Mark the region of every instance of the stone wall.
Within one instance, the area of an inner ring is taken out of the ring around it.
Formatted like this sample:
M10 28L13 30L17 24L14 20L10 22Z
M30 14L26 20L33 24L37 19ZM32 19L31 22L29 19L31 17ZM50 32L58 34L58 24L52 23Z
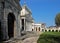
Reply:
M19 4L19 0L17 2L14 0L2 0L4 1L0 0L0 17L1 15L0 19L2 28L3 34L3 39L8 39L9 38L8 33L8 14L11 13L14 15L16 20L15 19L14 26L14 37L12 38L19 38L20 36L20 16L21 6Z

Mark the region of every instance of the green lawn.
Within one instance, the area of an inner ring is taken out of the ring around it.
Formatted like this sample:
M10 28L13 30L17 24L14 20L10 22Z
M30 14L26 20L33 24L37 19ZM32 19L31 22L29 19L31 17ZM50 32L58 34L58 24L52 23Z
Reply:
M38 38L37 43L60 43L60 32L44 32L44 33L40 35L39 40Z

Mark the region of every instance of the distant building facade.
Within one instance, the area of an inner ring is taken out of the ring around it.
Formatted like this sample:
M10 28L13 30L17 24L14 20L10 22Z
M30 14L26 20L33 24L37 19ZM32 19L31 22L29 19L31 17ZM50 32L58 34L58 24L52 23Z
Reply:
M35 32L37 31L41 31L46 28L46 27L45 23L36 23L38 24L34 23L34 20L32 16L32 12L30 10L26 5L25 3L22 7L20 18L22 19L20 19L21 25L20 24L21 28L22 33L24 31L35 31Z
M29 9L26 5L25 3L22 7L20 18L21 17L20 21L21 23L21 31L32 31L32 21L33 23L32 13L30 9Z
M45 27L46 29L46 24L44 23L33 23L32 26L32 31L40 32L44 31Z
M44 32L60 32L60 27L55 26L51 26L45 29L44 28Z

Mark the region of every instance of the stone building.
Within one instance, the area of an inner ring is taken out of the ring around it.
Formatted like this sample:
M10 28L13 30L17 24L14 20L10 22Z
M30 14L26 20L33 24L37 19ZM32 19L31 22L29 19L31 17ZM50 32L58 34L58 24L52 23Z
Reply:
M33 23L32 13L30 9L28 8L26 4L25 3L22 7L21 14L21 21L20 19L21 23L21 31L32 31L32 21Z
M17 38L17 40L20 36L20 15L21 7L19 2L21 1L19 0L0 0L0 40L2 35L3 37L2 36L3 40L5 40L13 38ZM2 33L2 34L1 35L1 33Z
M33 23L32 26L32 31L39 32L45 31L43 30L46 28L46 24L44 23Z
M48 27L45 29L44 28L44 32L60 32L60 27L55 26L52 26Z

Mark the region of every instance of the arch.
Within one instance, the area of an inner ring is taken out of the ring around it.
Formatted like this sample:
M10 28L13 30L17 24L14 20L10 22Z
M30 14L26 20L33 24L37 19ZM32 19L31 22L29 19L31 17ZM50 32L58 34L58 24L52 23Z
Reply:
M54 30L51 31L54 32Z
M13 13L9 13L7 19L8 17L8 34L9 38L15 37L14 36L14 27L15 17Z
M47 30L44 31L47 32Z
M51 30L48 31L51 32Z
M39 26L39 30L40 32L40 28Z
M58 30L55 31L58 32Z

